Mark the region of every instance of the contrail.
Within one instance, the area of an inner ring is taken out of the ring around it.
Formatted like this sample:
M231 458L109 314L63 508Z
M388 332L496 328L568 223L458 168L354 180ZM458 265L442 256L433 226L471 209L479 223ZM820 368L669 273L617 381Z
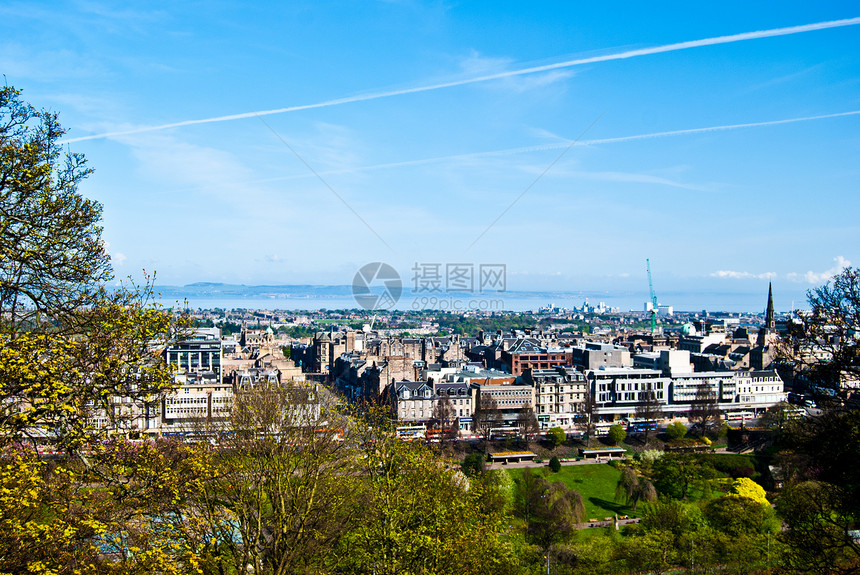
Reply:
M757 127L778 125L857 115L860 115L860 110L822 115L749 123L736 124L679 130L627 136L612 138L607 138L581 142L581 145L592 145L623 142L670 136L712 132Z
M733 124L676 130L581 141L575 145L582 146L621 143L656 138L677 136L788 124L834 118L860 115L860 110L828 114L759 122ZM436 163L496 156L512 155L568 148L572 141L563 140L557 143L542 144L522 147L477 152L385 163L349 168L321 171L320 175L336 175L367 171L432 164ZM250 183L260 183L307 178L307 175L293 175L256 180Z
M378 92L341 98L315 103L262 111L251 112L151 126L66 139L59 143L68 143L155 131L192 125L221 122L327 107L437 90L500 79L602 62L618 60L701 47L772 37L789 35L825 29L849 26L860 24L860 17L723 36L670 44L554 63L459 80L405 89Z

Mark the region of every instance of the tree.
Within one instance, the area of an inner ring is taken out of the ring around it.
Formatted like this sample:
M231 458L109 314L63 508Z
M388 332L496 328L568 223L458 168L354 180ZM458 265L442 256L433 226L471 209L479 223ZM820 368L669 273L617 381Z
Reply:
M558 426L554 426L548 430L548 435L552 442L555 447L559 446L565 442L567 438L564 429Z
M720 413L717 401L717 394L711 386L703 382L697 386L695 398L691 404L688 419L699 432L703 435L712 429L718 426L720 421Z
M485 504L490 474L466 478L457 470L441 463L426 447L415 442L402 442L392 437L379 417L362 422L357 429L360 439L355 459L358 463L357 476L340 476L343 484L349 488L354 526L346 531L335 549L330 571L341 573L376 573L380 575L407 573L509 573L515 561L510 545L502 536L506 526L500 507Z
M548 465L551 471L555 473L560 472L561 468L561 464L557 456L553 456L550 460Z
M524 437L528 438L533 437L539 432L539 424L534 409L530 404L526 404L519 413L517 417L518 425L522 431Z
M860 378L860 271L848 266L824 285L809 291L807 295L811 310L807 313L798 312L788 326L790 330L780 344L780 356L793 366L797 375L812 383L838 389L844 380Z
M656 490L651 482L646 479L639 477L633 469L629 467L624 467L620 478L616 487L615 495L616 499L623 499L626 505L632 505L633 511L635 511L640 501L651 502L657 500L657 495Z
M8 86L0 91L0 294L0 435L4 442L19 442L36 433L73 451L94 437L93 417L108 419L113 429L126 433L149 405L154 405L172 384L172 374L160 357L161 350L180 331L169 315L151 305L151 284L107 290L106 283L113 276L100 234L101 205L78 194L77 185L91 173L82 154L63 154L58 142L64 133L54 113L39 111L20 100L20 92Z
M437 426L443 430L443 439L450 439L456 437L456 411L448 395L444 395L434 403L432 418L435 422Z
M564 483L559 481L551 483L532 473L530 469L525 469L521 477L516 484L514 495L514 513L526 522L527 538L547 551L553 544L568 540L575 532L576 524L581 522L585 516L584 501L578 492L568 489Z
M716 473L712 465L695 454L683 453L666 453L654 462L652 468L655 485L660 492L676 499L687 499L690 494L692 487L698 487L704 495L710 490L710 480L716 477Z
M651 389L649 383L649 389L642 393L641 400L637 405L635 409L635 416L638 421L651 422L655 422L662 417L662 404L657 397L655 392ZM644 443L647 443L651 429L646 425L644 431Z
M474 476L483 474L486 468L484 455L480 453L473 453L466 455L461 465L462 472L468 476Z
M639 482L639 478L634 469L630 467L624 467L617 483L615 494L616 500L621 499L630 500L638 487Z
M785 524L785 530L780 533L780 538L787 546L788 551L785 558L788 567L798 572L837 573L856 573L860 552L858 544L851 534L857 517L845 503L844 493L840 488L825 482L807 481L790 485L783 490L777 503L777 509Z
M609 439L613 442L614 445L619 445L627 436L627 432L621 424L614 424L609 427L608 434Z
M586 419L586 424L587 446L591 446L591 441L594 431L595 418L597 413L597 404L594 394L587 388L583 400L582 409Z
M666 431L670 438L674 440L678 440L683 438L687 432L687 428L683 423L679 421L675 421L667 426Z
M325 571L336 559L341 539L355 526L357 484L365 470L357 462L356 443L365 439L360 429L365 423L350 420L339 412L337 398L322 386L299 381L279 384L263 385L236 393L230 419L223 425L214 425L205 431L216 436L221 449L213 457L213 480L200 487L193 507L203 519L199 528L205 540L220 542L220 547L212 550L212 564L219 572L234 573L248 572L277 574Z
M100 237L101 205L81 196L77 190L78 184L91 173L82 154L63 152L58 142L64 133L55 113L37 110L20 99L20 91L8 86L0 90L0 227L0 315L3 319L3 333L14 335L46 321L67 328L77 324L79 309L97 304L102 296L100 288L111 276L109 259Z
M781 402L768 408L765 412L759 419L759 424L778 433L783 433L787 428L800 419L799 409L786 402Z
M786 525L780 536L789 549L786 559L789 565L796 570L841 573L855 573L860 559L860 544L850 535L860 514L860 471L856 463L860 455L860 411L856 410L826 412L818 417L800 420L786 432L785 444L790 451L782 457L782 468L789 480L775 504Z
M769 505L764 488L750 478L743 477L734 480L728 493L753 500L763 505Z
M489 440L492 428L500 426L504 421L502 413L498 406L497 402L489 393L483 392L479 392L479 396L476 402L476 408L473 414L473 430L478 434L483 436L485 441Z

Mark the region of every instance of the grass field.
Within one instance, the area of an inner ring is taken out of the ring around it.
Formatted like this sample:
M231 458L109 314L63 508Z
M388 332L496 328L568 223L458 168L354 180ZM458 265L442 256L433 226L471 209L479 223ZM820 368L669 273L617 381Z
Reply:
M550 481L562 481L571 489L578 491L582 496L585 502L587 518L602 519L610 517L614 514L636 517L642 515L620 502L616 502L614 498L616 485L622 472L607 464L591 464L587 465L579 465L563 466L559 473L553 473L544 467L531 470L538 473L547 472L546 478ZM519 479L524 469L509 469L508 471L514 479Z

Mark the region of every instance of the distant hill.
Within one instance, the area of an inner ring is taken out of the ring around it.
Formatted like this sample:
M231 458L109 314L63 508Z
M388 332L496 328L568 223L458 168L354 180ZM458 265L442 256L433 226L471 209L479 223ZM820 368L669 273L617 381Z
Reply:
M231 284L208 282L196 282L182 286L156 286L155 291L164 298L185 297L219 298L232 297L238 298L267 297L343 297L352 295L352 287L348 285L336 285L332 286L320 285L255 285Z

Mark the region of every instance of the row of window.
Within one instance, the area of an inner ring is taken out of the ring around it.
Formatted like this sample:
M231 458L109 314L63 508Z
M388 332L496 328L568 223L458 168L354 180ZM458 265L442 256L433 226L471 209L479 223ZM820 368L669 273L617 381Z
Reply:
M181 398L167 399L166 402L167 405L183 404L190 404L207 403L207 397L183 397Z
M208 410L205 408L168 408L166 411L167 416L174 415L200 414L205 414Z
M565 405L558 405L554 411L551 406L545 406L541 405L543 406L539 406L539 413L561 413L565 412ZM569 404L567 407L567 412L575 412L576 404Z
M540 390L541 393L566 392L567 390L567 386L556 386L556 390L553 390L552 385L548 387L541 387ZM582 391L585 389L585 385L573 386L571 384L570 389L572 391Z

